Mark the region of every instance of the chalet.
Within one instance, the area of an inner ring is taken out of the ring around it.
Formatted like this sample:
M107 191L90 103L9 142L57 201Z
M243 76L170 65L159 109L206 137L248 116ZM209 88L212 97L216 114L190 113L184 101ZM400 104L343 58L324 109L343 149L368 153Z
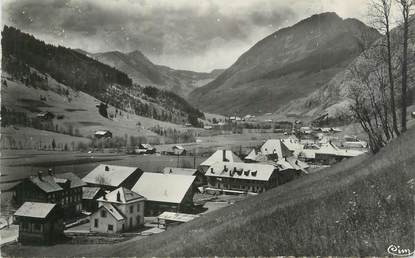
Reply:
M18 242L24 243L51 244L63 236L64 228L63 217L63 213L57 204L36 202L26 202L14 213L15 220L19 227Z
M97 210L98 208L98 203L97 199L101 197L106 194L104 190L102 188L98 187L88 187L84 186L82 190L82 209L85 211L89 212L93 212Z
M35 202L54 203L59 205L63 210L64 214L68 217L81 212L82 204L82 187L86 185L79 177L72 173L65 173L56 175L51 172L48 174L44 174L40 171L37 176L32 176L24 180L12 188L15 193L14 197L17 204L20 205L26 202Z
M99 130L95 132L94 135L95 138L99 139L104 138L102 139L108 138L112 138L112 132L111 132L108 130Z
M131 190L145 197L146 199L146 215L151 215L149 216L158 215L164 211L179 212L184 212L193 208L193 201L194 189L193 184L196 177L194 176L169 174L153 173L144 172L137 183Z
M173 154L176 155L186 155L186 150L183 146L179 145L176 145L172 147Z
M203 173L211 166L217 162L221 161L236 162L242 162L239 157L234 154L231 150L217 150L217 151L213 153L210 157L200 164L200 168Z
M124 187L128 189L131 189L143 173L139 168L135 167L131 167L110 165L100 164L82 179L86 183L90 186L94 186L103 188L104 190L108 190L112 191L120 187Z
M152 145L148 144L139 144L135 150L136 153L139 154L152 154L156 153L156 147L155 149Z
M206 179L203 172L198 169L187 168L167 167L163 169L163 173L165 174L184 175L191 176L195 176L194 186L198 187L203 185L206 183Z
M90 232L111 233L115 233L122 232L138 228L144 225L144 204L145 198L142 196L123 187L120 187L98 199L98 210L90 216Z
M37 114L36 117L42 120L50 120L54 118L55 116L52 112L46 111L48 112L42 112Z

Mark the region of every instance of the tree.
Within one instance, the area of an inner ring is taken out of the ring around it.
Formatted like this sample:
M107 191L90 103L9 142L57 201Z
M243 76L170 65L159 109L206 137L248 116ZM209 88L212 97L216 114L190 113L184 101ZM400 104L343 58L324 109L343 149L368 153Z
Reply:
M400 133L397 124L396 106L395 101L395 96L394 77L392 63L392 46L390 29L391 25L391 12L392 4L391 0L373 0L371 3L373 13L372 11L371 17L374 24L377 29L385 34L385 43L384 48L386 48L386 56L385 56L387 64L389 85L390 102L390 106L392 118L392 125L393 131L397 136Z
M51 145L53 150L55 150L56 146L55 138L54 140L53 138L52 143Z
M407 115L407 94L408 72L408 46L409 36L410 18L413 13L413 8L415 5L415 0L396 0L399 6L401 11L402 25L401 23L403 33L402 38L402 45L401 68L401 74L402 79L401 86L401 131L403 132L407 130L407 123L406 119Z

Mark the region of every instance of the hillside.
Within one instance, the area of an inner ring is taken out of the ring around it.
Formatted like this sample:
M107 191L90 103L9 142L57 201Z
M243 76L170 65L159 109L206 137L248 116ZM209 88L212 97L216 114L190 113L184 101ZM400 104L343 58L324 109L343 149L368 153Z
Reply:
M102 63L83 54L78 51L63 47L50 45L12 27L4 26L2 33L2 71L7 72L12 81L23 83L27 87L46 89L52 87L49 81L55 81L77 92L83 92L102 102L103 106L111 105L117 109L116 113L122 111L158 120L181 124L189 122L195 126L200 126L199 119L204 119L204 114L192 106L184 99L174 93L150 87L142 87L136 84L124 73L114 68ZM68 88L60 92L60 95L69 95ZM104 111L103 116L108 118Z
M381 35L374 29L367 26L355 19L342 19L334 13L323 13L314 15L290 27L282 29L261 40L239 58L231 67L227 69L216 79L204 86L195 90L190 94L189 99L193 104L205 111L230 114L237 113L244 114L251 113L258 114L272 112L294 99L306 96L323 86L337 74L345 69L349 63L361 53L363 37L373 41Z
M350 116L349 109L350 100L349 95L351 82L353 78L348 68L344 70L340 72L321 88L302 98L290 102L275 112L275 116L297 116L305 118L315 118L322 114L328 114L331 119L338 119L344 116ZM373 56L374 51L378 51L379 45L383 44L383 36L373 44L363 53L352 62L350 63L348 67L352 67L367 56ZM411 76L408 83L409 91L409 104L415 104L415 82ZM395 46L401 44L395 40L397 40L396 36L399 32L399 27L391 31L393 43ZM415 62L409 62L408 73L411 74L415 74ZM397 55L401 52L401 47L392 47L393 55ZM396 69L395 75L396 77L396 84L399 85L400 69ZM413 41L409 41L409 50L413 53L415 48L415 44ZM415 18L412 21L412 33L415 33ZM410 107L410 110L415 110L415 107Z
M264 256L287 255L306 256L315 255L366 256L385 256L387 248L391 243L414 251L414 208L413 196L415 192L415 148L414 142L415 128L412 128L401 137L392 142L375 156L365 155L354 158L273 189L265 193L252 197L228 207L204 215L200 218L160 234L144 239L134 238L125 242L108 245L58 245L50 247L34 247L22 246L13 249L6 246L2 250L6 255L21 256L29 254L34 256L47 254L51 256L69 255L80 256L134 256L143 257L166 256L176 257L181 256Z
M142 53L137 50L129 53L122 53L118 51L100 53L90 54L88 55L101 62L116 68L130 76L134 82L143 86L151 85L159 88L175 92L183 97L187 97L190 92L195 89L210 82L218 76L222 70L214 70L210 73L204 73L182 70L177 70L164 66L154 64Z

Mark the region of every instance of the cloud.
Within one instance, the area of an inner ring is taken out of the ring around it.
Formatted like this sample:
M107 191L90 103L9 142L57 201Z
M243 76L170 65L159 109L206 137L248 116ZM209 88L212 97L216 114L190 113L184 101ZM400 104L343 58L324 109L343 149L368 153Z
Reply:
M206 0L194 1L186 0L24 0L4 0L2 6L3 22L21 29L49 42L75 48L81 48L91 52L99 52L117 50L125 52L139 49L154 61L177 68L204 71L229 66L246 50L264 37L282 27L290 25L314 13L326 11L337 11L341 16L359 18L364 17L362 0L345 1L341 0L248 0L240 1Z

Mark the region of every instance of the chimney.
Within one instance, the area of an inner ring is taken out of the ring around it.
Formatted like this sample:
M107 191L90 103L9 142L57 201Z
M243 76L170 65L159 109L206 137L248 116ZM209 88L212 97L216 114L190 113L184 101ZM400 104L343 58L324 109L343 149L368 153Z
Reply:
M227 168L225 164L224 167L224 171L227 171Z
M50 176L54 176L54 173L52 169L50 169L52 168L48 169L48 173Z
M222 150L223 158L223 162L229 161L226 159L226 150L224 149Z
M105 166L105 171L109 171L110 170L108 166Z
M117 201L120 202L121 202L121 198L119 190L117 193Z
M170 168L169 173L172 174L173 172L172 173L172 168Z
M38 171L38 176L41 181L43 181L42 175L43 177L43 172L42 171Z

